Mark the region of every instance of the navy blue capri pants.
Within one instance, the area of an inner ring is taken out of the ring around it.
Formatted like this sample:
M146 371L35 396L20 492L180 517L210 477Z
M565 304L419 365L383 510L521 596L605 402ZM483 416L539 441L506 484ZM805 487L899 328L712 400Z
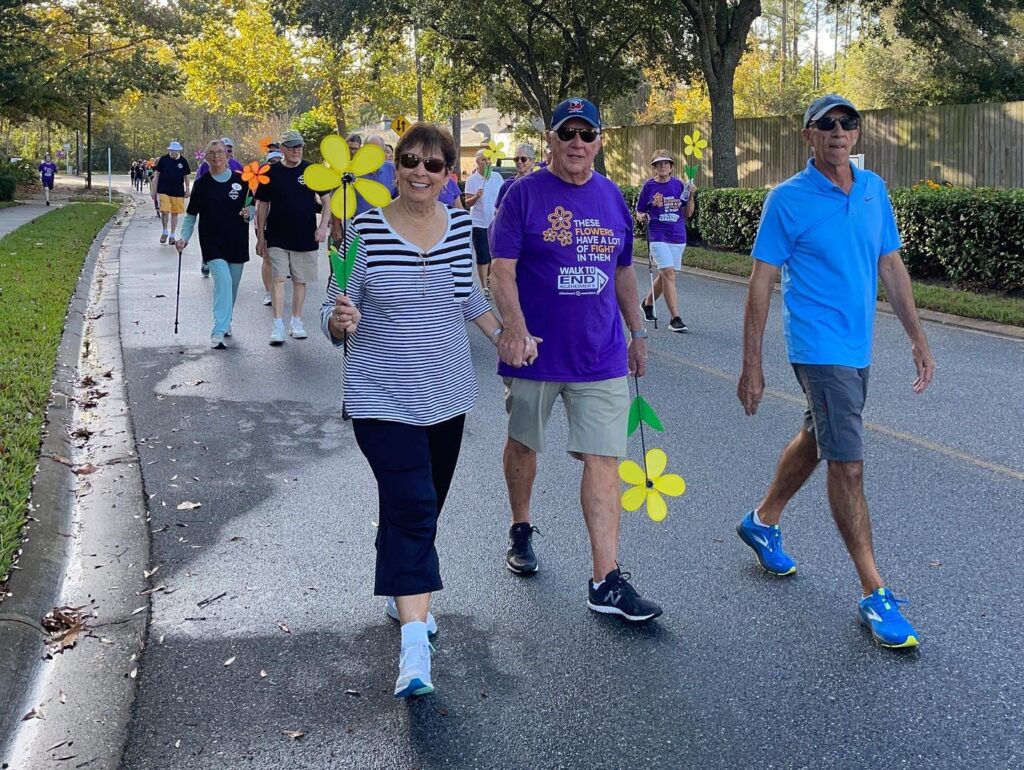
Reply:
M448 493L461 448L465 415L458 416L428 427L375 419L352 419L355 437L377 480L379 503L379 523L376 539L376 562L374 594L386 596L406 596L434 592L443 588L435 543L438 518Z

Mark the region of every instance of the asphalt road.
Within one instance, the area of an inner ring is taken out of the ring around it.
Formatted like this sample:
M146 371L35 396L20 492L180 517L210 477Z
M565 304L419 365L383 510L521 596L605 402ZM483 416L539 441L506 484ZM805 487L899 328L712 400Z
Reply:
M208 349L212 284L199 276L198 250L190 247L183 262L180 334L173 335L176 252L158 245L158 222L144 203L126 235L121 265L121 320L129 395L152 519L153 585L151 626L124 766L133 770L188 768L855 768L867 767L1006 768L1024 766L1024 668L1018 646L1024 627L1020 512L1024 507L1024 344L992 336L929 325L939 378L925 396L913 396L909 348L894 317L879 315L869 401L866 481L881 571L896 592L913 600L907 612L924 639L919 650L905 655L878 648L854 620L859 585L829 514L820 472L792 504L782 524L800 574L784 581L765 576L733 532L737 521L760 497L781 448L798 428L803 408L780 338L777 296L765 348L770 394L756 418L745 418L735 396L744 287L682 275L679 279L690 335L652 332L652 368L641 387L666 424L656 441L689 486L661 525L639 513L624 515L621 561L642 591L666 607L661 620L637 629L585 610L589 554L577 499L579 466L564 453L565 421L557 409L533 498L542 571L534 579L516 579L503 566L508 510L500 467L504 414L492 346L470 329L482 393L467 422L463 454L442 520L439 547L446 586L433 605L441 627L434 662L435 695L402 704L391 697L400 637L371 593L376 497L371 474L339 413L341 357L319 334L315 320L323 286L313 288L305 315L311 338L269 348L270 311L261 305L257 260L249 264L241 286L230 349Z

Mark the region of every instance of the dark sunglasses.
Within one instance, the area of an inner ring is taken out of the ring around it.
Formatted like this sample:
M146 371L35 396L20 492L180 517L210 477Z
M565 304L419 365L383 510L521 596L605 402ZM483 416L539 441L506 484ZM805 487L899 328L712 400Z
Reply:
M860 119L857 117L843 117L839 118L823 117L809 123L822 131L829 131L833 130L837 122L845 131L851 131L859 128Z
M443 158L421 158L420 156L410 153L403 153L399 155L399 161L402 166L407 169L415 169L422 163L426 171L433 173L440 173L446 169L446 164Z
M579 136L582 141L588 144L594 142L598 136L600 132L593 128L572 128L563 126L557 129L556 133L559 139L564 142L571 142L575 136Z
M520 156L522 157L517 157L513 158L514 162L519 163L525 163L534 159L524 156Z

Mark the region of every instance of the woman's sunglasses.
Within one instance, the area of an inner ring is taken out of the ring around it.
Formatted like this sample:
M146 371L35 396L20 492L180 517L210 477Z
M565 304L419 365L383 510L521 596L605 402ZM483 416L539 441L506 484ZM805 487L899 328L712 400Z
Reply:
M837 122L845 131L851 131L859 128L859 117L844 117L840 118L826 117L822 117L809 123L822 131L829 131L833 130Z
M521 156L513 158L514 162L519 163L525 163L534 159L525 156Z
M582 141L588 144L594 142L598 136L600 132L593 128L572 128L563 126L557 129L556 133L559 139L564 142L571 142L575 136L579 136Z
M440 173L446 169L446 164L443 158L421 158L420 156L410 153L403 153L399 155L399 161L402 166L407 169L415 169L422 163L426 171L433 173Z

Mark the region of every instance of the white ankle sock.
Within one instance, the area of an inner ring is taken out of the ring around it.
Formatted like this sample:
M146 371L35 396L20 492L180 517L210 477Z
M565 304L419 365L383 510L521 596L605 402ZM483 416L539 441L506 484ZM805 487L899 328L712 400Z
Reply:
M412 621L401 625L401 637L402 635L401 647L403 650L416 645L428 643L428 639L427 626L425 622L417 621Z
M760 519L759 514L757 509L754 509L752 518L754 523L759 526L764 527L768 526Z
M603 580L596 582L592 582L592 583L594 590L598 590L603 585L605 581Z
M293 323L297 322L301 323L301 317L292 315L294 316L291 316L291 323Z

